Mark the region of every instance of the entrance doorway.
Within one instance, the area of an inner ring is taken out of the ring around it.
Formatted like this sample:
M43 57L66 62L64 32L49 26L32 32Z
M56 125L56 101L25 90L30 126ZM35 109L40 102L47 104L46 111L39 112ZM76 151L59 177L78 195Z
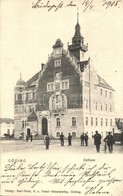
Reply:
M42 121L42 135L47 135L48 133L48 123L46 118L43 118Z
M30 136L30 128L28 128L27 131L27 135Z

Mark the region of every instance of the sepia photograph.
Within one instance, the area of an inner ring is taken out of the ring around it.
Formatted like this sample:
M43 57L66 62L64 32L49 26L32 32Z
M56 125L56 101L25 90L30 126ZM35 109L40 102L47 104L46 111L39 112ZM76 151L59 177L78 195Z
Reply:
M123 196L123 100L123 1L93 0L25 0L0 0L0 40L1 44L0 61L0 144L1 159L0 162L1 176L1 180L0 196L6 196L70 196L90 195L103 196Z

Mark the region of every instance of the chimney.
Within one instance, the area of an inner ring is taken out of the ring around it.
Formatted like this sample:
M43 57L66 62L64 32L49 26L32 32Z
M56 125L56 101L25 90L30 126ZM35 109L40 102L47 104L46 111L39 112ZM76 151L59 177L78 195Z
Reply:
M41 70L43 70L45 66L45 64L41 63Z

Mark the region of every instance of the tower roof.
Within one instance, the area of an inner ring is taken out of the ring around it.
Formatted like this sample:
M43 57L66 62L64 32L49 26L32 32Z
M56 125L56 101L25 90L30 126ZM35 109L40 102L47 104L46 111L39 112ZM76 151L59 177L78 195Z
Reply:
M82 37L81 36L81 28L79 24L79 13L77 13L77 23L75 27L75 32L74 36Z
M20 78L17 82L16 85L25 85L25 82L22 78L21 72L20 74Z
M53 44L53 48L63 47L63 44L60 39L57 39L54 45Z

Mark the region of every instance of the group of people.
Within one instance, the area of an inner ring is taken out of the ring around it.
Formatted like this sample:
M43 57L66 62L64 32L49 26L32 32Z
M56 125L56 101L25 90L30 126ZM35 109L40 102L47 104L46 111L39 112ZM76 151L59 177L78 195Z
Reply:
M105 144L108 146L109 153L112 153L113 151L114 138L112 134L111 133L110 131L107 136L104 139ZM99 132L97 130L93 136L92 134L92 136L94 140L94 145L96 146L96 150L98 154L100 151L101 140L102 138L101 134L97 133ZM82 133L81 137L80 135L81 142L81 146L88 146L88 138L89 138L87 134L86 133ZM46 149L49 149L50 140L51 140L49 136L50 135L47 135L44 140L46 147ZM68 138L67 136L68 142L68 146L72 146L72 136L69 132L68 134ZM61 146L64 146L64 136L63 131L60 135L59 140L60 138Z
M105 146L104 150L106 153L106 146L108 146L109 153L112 153L113 151L114 138L112 134L110 133L112 132L108 132L108 135L104 138ZM99 154L100 150L101 141L102 137L101 134L97 133L99 132L97 130L94 136L92 136L94 139L94 145L96 146L96 150Z

